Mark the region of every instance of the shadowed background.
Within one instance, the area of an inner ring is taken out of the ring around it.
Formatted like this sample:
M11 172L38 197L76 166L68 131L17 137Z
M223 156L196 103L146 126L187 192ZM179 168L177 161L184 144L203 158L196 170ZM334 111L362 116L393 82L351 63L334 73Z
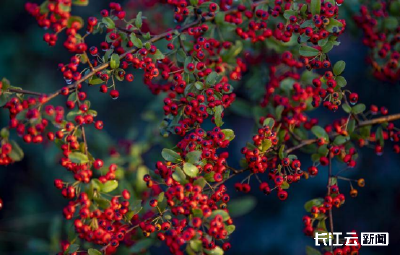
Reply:
M58 239L65 237L60 227L65 224L62 218L62 209L67 203L53 185L53 179L69 175L56 161L58 150L52 145L22 145L26 155L24 160L7 167L0 167L0 196L4 202L4 207L0 214L0 254L53 254L58 251ZM274 194L266 197L255 188L251 193L258 201L257 206L248 214L235 219L236 230L231 239L234 248L227 254L304 254L306 244L312 246L314 241L302 234L303 223L301 219L306 213L303 206L306 201L325 194L327 169L320 168L320 174L315 178L292 185L286 202L279 201ZM371 248L363 247L360 254L397 254L395 244L400 242L400 222L396 219L400 212L400 179L399 158L388 145L383 156L376 156L372 149L362 149L357 167L345 176L355 178L364 177L367 184L365 188L359 189L358 199L353 199L347 196L346 204L339 210L334 210L335 231L344 232L353 230L371 232L377 231L390 233L390 247ZM61 74L57 69L57 64L67 62L70 56L62 46L62 37L58 41L57 46L50 48L42 41L44 31L36 25L35 20L24 12L24 0L2 0L0 4L2 15L0 22L0 77L7 77L13 85L36 91L50 93L65 85ZM118 140L132 137L136 134L142 134L148 126L142 113L149 108L151 102L155 97L143 86L139 73L134 82L117 84L121 97L117 100L111 100L108 95L93 92L89 97L104 123L107 135L89 134L89 147L103 152L109 149L102 146L109 138ZM400 84L387 84L377 81L370 76L365 60L367 50L360 42L360 35L349 29L343 37L341 47L336 47L330 56L333 61L344 60L347 64L345 75L348 82L348 89L359 93L361 102L388 107L390 113L400 112L399 95ZM224 127L235 130L236 138L229 147L230 157L233 166L239 167L237 163L241 157L240 148L251 138L254 120L233 114L228 114ZM310 116L320 118L320 124L324 125L341 116L341 113L333 114L322 108L310 113ZM90 8L76 8L78 14L87 17L99 11L109 1L91 1ZM145 156L147 165L151 168L160 157L161 146L157 146ZM1 126L6 126L9 116L3 109L0 113ZM305 169L312 163L308 155L299 155ZM168 249L164 246L152 249L152 254L166 254ZM346 183L341 183L341 191L348 195L349 188ZM232 191L234 181L230 181L227 185ZM65 99L57 99L58 105L62 105ZM161 115L161 107L156 110L155 114ZM334 165L335 172L343 166ZM231 192L233 197L242 195Z

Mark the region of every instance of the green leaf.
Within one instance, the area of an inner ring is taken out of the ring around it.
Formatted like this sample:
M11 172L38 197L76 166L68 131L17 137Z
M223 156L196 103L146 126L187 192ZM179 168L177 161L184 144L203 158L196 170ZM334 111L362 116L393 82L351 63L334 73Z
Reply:
M104 23L108 29L113 29L115 28L115 24L113 20L109 17L103 17L102 19L102 23Z
M24 152L23 151L20 147L15 141L11 140L8 142L11 144L12 150L8 155L13 161L20 161L22 160L24 156Z
M300 27L302 28L311 27L315 27L313 20L309 19L311 20L306 20L306 21L302 23Z
M292 78L287 78L283 80L282 79L280 86L282 89L289 93L293 88L293 84L297 81Z
M68 248L64 253L65 254L69 254L77 252L79 249L79 245L77 244L70 244Z
M322 156L327 156L327 155L329 151L326 144L325 144L321 146L320 146L317 151L317 153L312 154L311 157L312 161L315 162L319 161ZM315 148L313 148L312 151L313 153L315 150Z
M332 42L327 42L322 48L322 52L325 53L327 53L332 50L333 46L334 46Z
M337 62L336 62L333 68L333 73L337 76L341 74L345 69L346 63L343 61L339 61Z
M172 178L176 181L182 184L182 183L186 182L186 175L185 175L180 167L176 167L174 173L172 174Z
M111 181L108 181L102 185L101 191L105 193L108 193L114 190L118 187L118 181L114 180L109 180Z
M347 131L351 134L353 132L354 132L356 125L356 121L354 119L350 119L352 120L349 120L349 122L347 126Z
M286 181L282 183L281 188L284 189L289 189L290 185L290 184Z
M68 5L61 2L58 7L59 7L60 10L64 12L69 12L71 11L71 7Z
M326 45L328 41L328 38L326 38L318 41L318 45L322 47Z
M142 206L142 200L137 200L135 201L130 205L131 211L133 214L134 215L135 215L141 211L143 207Z
M181 161L181 156L177 153L174 151L170 149L164 148L162 151L162 157L167 161L174 163L179 163L177 162Z
M337 85L343 88L344 87L348 84L347 83L346 79L342 76L337 76L335 79L337 83Z
M381 126L379 127L378 127L375 135L376 141L380 143L381 146L385 145L384 144L383 130Z
M276 107L275 111L276 119L279 121L281 119L282 113L284 109L284 106L282 105L280 105Z
M326 131L322 127L318 126L313 126L311 130L314 135L318 138L323 138L326 140L324 141L329 141L329 136Z
M203 211L200 209L193 209L192 212L194 217L203 217Z
M337 185L337 178L335 177L331 177L330 180L330 185L329 183L330 186Z
M163 192L159 193L159 194L157 198L157 200L160 204L164 199L165 195L164 192Z
M321 155L319 154L315 154L317 153L311 155L311 160L314 162L319 162L319 161L321 157Z
M204 249L204 252L209 255L223 255L224 253L222 249L218 246L217 246L212 250Z
M305 45L301 46L299 51L300 55L307 57L311 57L316 56L320 53L319 50L318 50L314 48L309 46L303 46Z
M266 152L270 147L271 149L272 143L273 142L269 139L265 139L264 141L263 139L262 146L262 152Z
M256 199L252 196L244 196L230 201L228 204L229 214L230 212L231 217L236 218L234 217L239 217L248 213L254 209L257 203Z
M365 104L359 104L355 105L352 109L352 112L355 114L359 114L365 111L366 109L366 108Z
M157 60L164 59L165 57L165 56L158 48L155 53L152 55L151 55L153 59Z
M231 141L235 138L235 135L233 130L231 129L224 129L220 131L223 133L224 133L225 137L226 140Z
M48 1L44 1L44 3L43 1L39 8L40 9L40 13L43 14L47 14L49 11L48 7L49 3Z
M321 252L314 248L309 246L306 246L306 255L321 255Z
M88 255L101 255L103 254L99 251L95 249L91 248L88 250Z
M285 19L288 19L292 16L296 16L297 14L297 12L293 10L287 10L283 13L285 14L283 15Z
M68 157L69 158L71 162L79 164L83 164L89 162L89 160L87 156L87 155L84 154L79 152L73 152L69 154Z
M9 100L8 96L6 94L2 93L0 95L0 107L4 106Z
M202 153L202 151L192 151L186 154L186 161L193 164L197 164L201 157Z
M200 252L202 248L202 244L201 240L191 240L189 244L192 249L196 252Z
M203 188L204 188L205 184L206 186L206 180L202 177L200 177L194 181L193 184L194 185L198 185Z
M366 139L370 137L371 130L372 126L371 125L369 126L362 127L358 130L360 131L360 136L361 134L362 138Z
M321 0L311 0L310 8L311 10L312 15L319 14L320 14L321 8Z
M330 17L330 21L329 23L326 27L325 29L331 33L332 33L336 30L339 31L339 29L337 28L343 27L343 24L339 21L335 19L331 18Z
M213 211L211 215L208 218L214 219L216 215L221 215L223 219L223 221L227 221L230 217L228 213L229 212L227 212L224 210L216 210L214 211Z
M89 4L89 0L73 0L72 3L73 5L80 6L87 6Z
M142 12L139 12L136 17L135 22L135 26L140 29L142 26Z
M129 249L130 252L133 253L142 253L142 251L147 249L153 244L154 240L155 239L148 238L146 239L142 239L138 241L132 246Z
M188 176L193 178L197 176L199 172L199 169L194 165L190 163L186 162L185 164L184 162L183 169L184 171Z
M134 46L138 48L142 48L143 46L143 44L141 40L137 37L135 33L131 33L130 38L130 39Z
M115 53L111 55L110 66L113 69L117 69L120 65L120 58L118 54Z
M103 83L104 83L104 81L98 77L94 75L94 76L91 77L88 82L89 82L89 84L93 85L97 85ZM72 93L71 95L76 95L76 93Z
M232 234L235 230L236 229L235 225L229 225L225 227L227 228L226 229L228 233L228 235Z
M218 75L214 70L213 72L212 72L207 76L206 80L206 84L209 85L214 85L216 83L216 79Z
M103 58L106 63L109 59L111 55L114 51L114 49L110 49L108 50L107 50L103 57Z
M222 126L224 122L223 123L222 118L223 106L221 105L214 107L214 111L215 123L218 127Z
M392 31L396 29L399 25L397 18L398 17L392 17L390 16L384 19L384 27L387 29Z
M185 52L181 49L179 49L178 51L177 49L176 55L177 61L183 63L185 62L186 57L187 57Z
M204 84L201 82L197 81L196 83L195 81L195 85L196 89L200 90L204 89Z
M394 16L400 16L400 1L398 0L396 1L392 1L390 4L389 10L390 14L392 14Z
M66 114L66 120L71 121L72 121L76 118L75 117L82 114L80 110L77 110L73 111L68 112L67 116Z
M350 140L350 137L348 136L336 136L333 143L336 145L341 145L345 143Z
M8 128L4 127L5 128L2 128L0 132L0 136L3 138L5 138L9 137L9 133L10 135Z
M347 113L351 113L352 109L351 106L350 106L347 104L342 104L342 106L343 110Z
M323 198L315 198L317 199L313 199L305 203L304 207L307 212L310 212L312 207L314 206L318 206L317 207L323 204L324 200Z
M84 22L82 18L78 16L72 16L68 19L67 23L67 27L70 28L71 28L72 24L75 22L76 22L80 23L80 27L83 27L84 26Z
M285 145L284 144L282 145L281 146L278 153L280 159L283 159L284 158L286 153L285 152Z
M96 197L98 198L94 198L95 203L96 203L100 208L105 209L109 207L110 207L111 204L109 200L106 199L101 197Z
M272 129L275 124L275 120L271 118L266 118L263 123L263 126L267 126L271 128Z

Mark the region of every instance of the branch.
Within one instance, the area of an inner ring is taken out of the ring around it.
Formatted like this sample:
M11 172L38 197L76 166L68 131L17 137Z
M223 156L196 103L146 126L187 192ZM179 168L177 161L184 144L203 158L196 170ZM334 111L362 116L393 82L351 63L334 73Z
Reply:
M178 36L179 41L181 49L183 50L187 57L188 55L189 57L189 54L186 50L184 46L183 41L181 37L182 36Z
M358 128L365 126L384 123L387 122L391 122L400 119L400 113L396 114L395 114L374 119L360 122L357 127ZM316 140L318 139L307 139L309 140L305 140L297 145L287 149L284 152L288 154L294 151L302 148L308 145L310 145L318 141ZM235 170L228 178L220 182L219 182L212 186L214 189L228 180L232 178L237 175L241 174L248 171L249 169L247 168L245 169L239 170ZM329 187L331 172L331 164L330 166L328 183L328 187Z
M330 151L329 153L329 160L328 177L328 182L327 186L328 192L328 197L330 194L330 188L332 172L332 159ZM332 234L333 235L334 230L333 225L334 227L333 220L332 206L329 210L329 217L330 227L330 231ZM331 250L332 252L333 248L331 245Z
M165 38L169 34L179 34L186 30L199 24L203 22L211 21L215 19L215 14L213 17L209 16L198 19L179 28L169 31L167 31L158 35L153 35L151 39L150 39L144 44L149 43L154 43L160 40ZM98 66L82 77L82 78L67 86L68 89L76 88L78 85L94 76L98 72L100 72L109 67L110 63L109 61ZM9 89L9 91L14 92L26 94L30 94L39 96L44 94L29 91L13 89ZM120 55L119 58L122 59L128 54L134 54L140 49L135 47ZM49 101L57 96L61 93L61 89L49 95L48 94L46 102ZM268 2L268 0L264 0L257 2L253 3L254 7ZM237 7L224 12L225 14L229 14L233 13L237 11ZM124 31L125 29L118 28L119 30ZM124 32L134 32L128 30Z
M381 117L365 121L360 122L357 127L358 128L365 126L373 125L377 124L381 124L387 122L392 122L400 119L400 113L396 114Z
M296 150L306 146L314 143L317 142L317 139L307 139L309 140L305 140L301 143L297 145L286 150L285 151L286 153L290 153Z
M144 35L143 32L142 32L138 30L134 30L134 31L127 29L119 27L116 27L116 29L120 31L128 34L135 33L137 35L143 36ZM150 35L150 37L152 37L155 35Z
M232 174L224 180L215 184L212 187L211 185L211 189L213 189L213 190L219 186L220 185L224 183L228 180L234 177L235 176L248 171L249 170L251 169L247 168L246 169L238 170L237 170ZM207 189L204 190L207 191Z
M16 93L25 94L38 96L42 96L45 95L45 94L37 92L31 91L20 89L19 89L10 88L6 90L9 92L13 92Z

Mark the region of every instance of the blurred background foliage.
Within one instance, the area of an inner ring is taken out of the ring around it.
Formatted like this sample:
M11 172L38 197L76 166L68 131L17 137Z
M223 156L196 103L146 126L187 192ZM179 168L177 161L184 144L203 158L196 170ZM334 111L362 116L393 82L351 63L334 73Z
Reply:
M4 202L4 208L0 213L0 254L55 254L59 249L59 240L64 239L71 228L62 218L62 209L67 203L53 185L54 178L68 178L70 174L57 165L58 151L54 145L23 145L26 159L11 166L0 168L0 196ZM108 95L97 93L97 88L89 88L93 108L98 111L98 118L105 122L104 132L98 132L89 127L88 145L98 158L117 149L121 154L124 150L128 161L146 165L151 169L155 162L160 159L160 152L163 147L173 146L174 138L163 139L158 134L158 126L162 118L162 96L153 96L142 84L139 71L133 83L119 83L120 96L117 100L111 100ZM234 220L237 230L232 236L233 249L228 254L304 254L305 245L314 245L313 240L302 235L303 224L301 219L305 212L303 206L306 201L325 194L326 169L321 169L318 177L294 185L289 191L289 198L283 203L274 196L266 197L255 187L251 193L257 200L257 204L251 212ZM398 254L396 244L400 244L400 221L396 220L400 212L400 158L387 148L382 156L376 156L372 149L363 149L356 168L346 175L356 178L364 177L367 184L356 199L347 198L346 205L339 210L334 210L335 231L347 232L353 230L371 232L375 231L390 232L390 247L361 248L361 254ZM60 42L53 48L49 48L42 40L43 30L37 26L34 20L25 13L23 0L2 0L0 4L2 16L0 20L0 77L7 77L14 86L47 93L53 92L65 84L57 68L58 63L66 62L71 57L63 48ZM347 64L345 75L350 90L359 93L361 102L387 106L390 113L400 112L400 84L385 84L372 78L365 63L367 49L360 43L360 32L351 25L343 37L341 47L335 47L330 57L333 61L344 60ZM242 116L243 106L237 106L235 111L229 113L223 127L235 130L236 138L229 148L231 165L237 168L240 157L240 148L250 139L254 130L254 118ZM239 97L253 98L262 91L267 76L261 72L258 77L253 77L254 87L250 92L242 88L238 90ZM89 8L76 8L77 14L86 17L97 14L109 1L91 1ZM333 114L323 109L310 112L310 116L318 118L322 126L340 117L340 113ZM148 15L149 22L153 19L160 25L160 18L172 20L161 16L159 8ZM152 248L151 254L167 254L166 246ZM8 114L0 110L1 127L7 124ZM299 155L306 169L311 163L308 155ZM233 197L241 197L233 189L234 179L227 184ZM59 97L54 105L63 105L65 99ZM346 183L341 183L342 190L349 190ZM130 1L130 5L134 8L139 1ZM151 137L150 145L143 141ZM249 75L244 75L243 80L249 79ZM336 171L342 166L334 165Z

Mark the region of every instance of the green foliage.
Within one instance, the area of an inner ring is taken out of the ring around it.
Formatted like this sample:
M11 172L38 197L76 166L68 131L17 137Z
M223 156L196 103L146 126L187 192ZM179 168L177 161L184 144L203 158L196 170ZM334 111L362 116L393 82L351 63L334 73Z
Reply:
M231 201L230 202L228 206L229 211L230 215L234 218L242 216L252 211L255 207L257 203L256 199L254 197L250 196L244 196Z
M167 161L169 161L173 163L179 163L177 162L181 161L181 156L177 153L174 151L170 149L163 149L162 152L162 157Z
M317 199L313 199L305 203L304 207L307 212L310 212L312 207L314 206L318 206L317 207L322 205L324 201L324 199L322 198L315 198Z
M333 73L337 76L341 74L342 74L343 70L344 71L346 64L344 61L339 61L337 62L336 62L333 68Z

